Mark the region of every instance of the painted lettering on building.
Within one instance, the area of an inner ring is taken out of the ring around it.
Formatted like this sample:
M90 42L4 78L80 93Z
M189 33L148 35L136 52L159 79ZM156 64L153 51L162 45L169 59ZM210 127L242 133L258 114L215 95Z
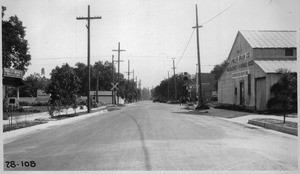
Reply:
M235 72L237 73L232 73L232 77L233 79L237 78L244 77L248 76L249 72L249 70L244 70L246 71Z
M248 52L246 53L245 53L233 58L229 61L229 65L226 70L229 71L233 71L244 68L251 66L254 64L253 60L249 60L251 57L250 53Z
M8 77L19 78L23 78L24 74L24 71L15 69L5 68L3 70L3 76Z

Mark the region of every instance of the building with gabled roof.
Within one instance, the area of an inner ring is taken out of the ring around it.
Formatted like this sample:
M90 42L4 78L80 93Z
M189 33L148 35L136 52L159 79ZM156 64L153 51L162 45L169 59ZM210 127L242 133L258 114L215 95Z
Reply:
M296 48L296 31L292 31L248 30L238 31L238 32L227 60L228 64L226 69L218 80L218 102L220 103L244 106L253 110L266 110L267 103L271 96L270 89L273 84L277 83L280 77L278 73L278 69L287 69L293 72L296 72L297 57Z

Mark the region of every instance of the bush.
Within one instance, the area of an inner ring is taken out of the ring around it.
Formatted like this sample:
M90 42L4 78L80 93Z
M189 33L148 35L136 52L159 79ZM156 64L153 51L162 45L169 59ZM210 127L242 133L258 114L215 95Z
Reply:
M24 101L20 101L19 104L21 106L28 106L32 105L32 103Z
M228 104L218 104L214 107L220 109L234 110L237 111L249 112L253 112L254 110L245 106L234 105Z
M86 100L83 100L79 101L78 105L87 105L87 104Z
M20 108L16 110L19 112L24 112L24 108Z
M48 106L49 105L48 102L42 103L44 102L36 102L31 105L33 106Z

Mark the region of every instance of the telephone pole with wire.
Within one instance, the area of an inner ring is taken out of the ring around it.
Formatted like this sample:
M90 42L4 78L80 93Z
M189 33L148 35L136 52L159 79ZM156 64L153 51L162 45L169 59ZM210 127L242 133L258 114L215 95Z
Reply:
M168 90L167 88L168 94L168 100L170 100L169 93L169 70L168 72Z
M204 108L203 98L202 95L202 91L201 76L201 72L200 55L199 38L199 28L201 27L203 27L198 25L198 18L197 3L196 6L196 26L192 27L195 28L196 28L197 45L197 51L198 67L198 99L197 106L196 108L200 109Z
M118 53L118 61L117 59L118 65L118 73L117 80L119 84L120 82L120 62L123 60L120 60L120 52L125 51L127 50L121 50L120 47L120 42L118 42L118 49L116 50L111 50L113 51L117 51ZM117 102L119 105L119 97L117 97Z
M135 70L131 71L130 70L130 60L128 60L128 72L124 72L127 73L128 77L128 83L130 80L130 74L135 72L133 71ZM133 75L134 75L134 74L133 73Z
M88 61L87 59L88 73L88 88L87 92L88 90L87 99L87 107L88 111L86 112L90 113L91 112L90 101L90 20L93 19L102 19L101 16L91 17L90 16L90 5L88 5L88 16L86 17L78 17L75 19L80 20L87 20L88 23L86 27L87 27L88 32L88 36L87 49L88 49L87 53L87 57Z
M172 70L173 68L174 79L175 93L175 101L177 98L177 88L176 81L176 77L175 68L176 70L175 63L175 58L171 58L173 59L173 66Z

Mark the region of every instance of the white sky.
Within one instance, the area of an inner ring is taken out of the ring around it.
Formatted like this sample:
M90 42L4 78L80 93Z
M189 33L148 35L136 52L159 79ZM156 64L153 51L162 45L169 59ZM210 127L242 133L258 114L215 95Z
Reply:
M111 51L116 48L121 41L121 48L127 51L121 53L121 73L127 72L127 60L130 60L131 72L134 68L135 74L142 82L142 87L150 87L158 85L160 81L167 77L168 70L172 76L172 57L175 57L176 72L186 72L194 74L196 70L197 57L196 40L196 31L193 35L183 57L179 60L193 31L192 27L195 25L195 4L198 4L199 26L212 18L228 7L229 9L203 26L200 30L201 72L210 72L214 65L221 63L228 56L238 30L297 30L299 19L299 0L101 0L97 1L75 0L2 0L2 5L7 7L4 19L16 14L26 28L26 38L29 42L30 52L32 58L31 63L25 77L36 72L40 73L42 68L45 68L47 77L55 66L60 66L64 63L68 63L73 67L78 61L87 64L87 32L85 20L76 20L76 17L87 16L87 4L91 9L91 16L102 16L101 20L91 20L91 64L97 61L110 61L113 53L117 59L117 53Z

